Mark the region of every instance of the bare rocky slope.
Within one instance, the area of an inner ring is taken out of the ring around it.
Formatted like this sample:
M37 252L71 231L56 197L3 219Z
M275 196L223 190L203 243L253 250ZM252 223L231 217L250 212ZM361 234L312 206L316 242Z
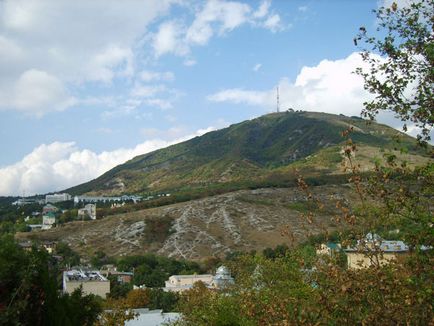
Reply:
M315 211L315 207L298 188L267 188L252 190L243 190L192 201L107 217L95 221L73 222L48 231L18 234L18 238L32 238L38 240L47 240L64 241L84 256L90 256L99 249L111 256L131 255L152 252L166 256L198 260L210 256L222 256L233 251L242 251L259 250L285 243L291 245L291 238L287 232L293 235L296 242L306 239L306 235L337 228L331 219L334 213L336 200L344 201L353 199L349 185L326 185L312 188L314 194L326 204L324 210L318 211L314 223L308 223L301 215L309 210Z

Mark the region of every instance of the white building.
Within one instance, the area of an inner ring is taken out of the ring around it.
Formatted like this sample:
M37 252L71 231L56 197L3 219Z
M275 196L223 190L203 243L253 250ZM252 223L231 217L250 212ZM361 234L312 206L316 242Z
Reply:
M208 274L194 275L173 275L169 277L168 281L165 282L165 288L163 288L164 291L181 292L192 288L194 284L199 281L203 282L208 288L212 288L219 289L223 288L234 283L234 281L228 269L224 266L220 266L216 271L215 275Z
M92 220L95 220L96 218L96 204L86 204L85 207L78 210L78 218L81 219L88 217Z
M192 275L174 275L170 276L168 280L165 282L165 286L164 291L169 292L181 292L189 289L193 287L194 283L201 281L208 286L210 285L213 279L213 275L209 274L203 274L199 275L196 274Z
M75 290L81 286L83 291L83 295L90 294L98 295L105 299L110 292L110 281L97 271L74 270L63 271L63 289L64 293L71 293Z
M114 197L96 196L75 196L74 199L74 203L77 204L81 202L95 203L100 202L119 202L132 201L135 203L142 200L142 196L128 195L125 195L121 196Z
M155 326L166 325L171 322L175 322L181 319L181 315L179 313L175 313L171 312L165 313L161 310L150 310L147 308L143 308L139 309L131 309L137 315L134 319L126 321L124 326Z
M68 201L72 199L71 195L70 195L66 193L61 193L59 194L46 195L45 198L45 203L55 203L64 201Z
M51 213L44 214L42 217L42 230L47 230L52 228L52 227L56 222L56 218L54 214L55 213L49 212Z

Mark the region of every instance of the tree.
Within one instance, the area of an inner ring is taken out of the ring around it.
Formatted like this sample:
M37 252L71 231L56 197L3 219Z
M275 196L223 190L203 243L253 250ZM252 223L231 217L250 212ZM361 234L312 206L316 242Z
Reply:
M383 33L377 37L369 35L365 27L361 27L359 35L354 39L356 45L363 42L366 47L362 48L362 58L369 66L368 72L359 67L355 72L363 77L365 89L375 95L374 99L365 103L362 115L374 119L377 114L382 111L391 111L404 122L404 131L408 130L406 123L411 122L422 129L418 139L425 144L430 138L429 134L434 122L434 0L410 0L408 4L401 7L394 3L390 7L374 10L378 21L377 31Z
M35 246L30 252L26 252L16 244L13 238L9 236L1 236L0 241L0 324L5 325L92 325L101 311L101 305L99 299L92 295L83 296L80 288L70 295L60 293L56 277L59 273L49 254L44 250L38 250Z

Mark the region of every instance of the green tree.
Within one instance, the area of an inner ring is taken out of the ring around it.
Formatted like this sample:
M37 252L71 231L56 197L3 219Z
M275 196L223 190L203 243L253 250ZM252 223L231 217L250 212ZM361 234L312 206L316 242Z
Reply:
M92 325L101 311L101 305L98 299L92 295L83 296L80 289L71 294L61 294L58 288L57 277L59 272L51 258L44 250L39 250L35 247L30 252L26 252L20 248L11 236L3 236L0 240L0 324L5 325Z
M362 114L372 119L381 111L391 111L405 123L411 122L422 129L421 133L418 137L420 141L426 141L430 139L429 134L434 122L434 0L411 0L401 7L394 3L389 7L382 7L375 11L378 23L377 31L381 32L378 37L370 36L365 27L361 27L359 35L355 39L356 44L364 43L362 55L363 60L370 66L368 72L359 67L356 72L364 78L364 88L375 95L374 99L365 103L365 107ZM408 127L404 125L404 131Z

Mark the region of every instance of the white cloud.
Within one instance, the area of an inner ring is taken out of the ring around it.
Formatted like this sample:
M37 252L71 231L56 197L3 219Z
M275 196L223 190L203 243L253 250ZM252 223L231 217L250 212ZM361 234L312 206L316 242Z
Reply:
M165 72L164 72L143 71L142 71L140 75L140 79L145 82L158 81L172 81L176 78L175 77L173 73L169 71Z
M131 95L135 97L152 97L156 95L158 93L160 93L166 89L164 85L155 85L151 86L145 85L141 85L137 84L131 91Z
M135 57L134 50L137 43L147 32L147 27L153 20L167 12L174 0L127 0L122 2L115 0L88 0L65 1L42 0L38 1L16 0L2 0L0 6L0 110L19 110L38 115L68 107L71 103L65 104L65 99L71 98L71 89L86 82L98 82L109 83L116 78L132 77L135 69ZM43 84L39 87L27 79L29 72L40 71L39 78L45 73L44 82L50 84L49 90L44 92L34 105L30 105L32 98L22 100L23 95L12 90L24 82L36 88L26 90L34 96L43 89Z
M268 29L274 33L278 31L283 30L283 26L281 24L281 20L279 15L277 14L273 14L272 16L268 17L264 23L263 24L264 27Z
M308 7L306 6L300 6L299 5L298 10L302 12L306 12L308 9Z
M244 103L250 105L269 107L272 102L272 94L267 91L251 91L240 89L228 89L216 93L207 97L208 100L215 102L230 102L238 104Z
M33 115L41 115L51 110L60 111L66 109L76 103L76 99L69 95L63 84L58 78L43 71L32 69L24 72L20 75L14 84L3 87L0 91L0 109L5 109L12 108Z
M197 61L196 63L196 60L192 59L186 59L183 64L186 66L192 66L196 65Z
M183 27L177 22L173 21L169 21L160 25L158 31L154 36L152 45L154 49L155 53L157 57L167 53L173 53L179 55L186 55L189 51L188 47L182 42L181 38L183 34Z
M253 17L256 18L261 18L265 17L268 13L271 4L271 0L266 0L262 2L258 9L254 12Z
M259 63L257 64L253 67L253 71L257 72L258 71L259 71L262 66L263 65Z
M25 156L21 161L9 166L0 168L0 196L5 195L20 195L24 192L27 195L61 190L90 180L99 176L114 167L127 161L138 155L144 154L161 148L199 136L216 128L210 127L208 128L199 130L192 134L180 137L180 131L175 129L169 130L169 133L179 138L170 140L152 139L139 144L133 148L122 148L112 151L107 151L98 153L85 149L79 149L74 142L55 142L47 145L43 144L34 149L31 153Z
M303 67L297 77L295 82L291 83L287 78L282 78L278 83L280 94L280 105L282 109L294 108L309 111L319 111L333 113L337 114L342 113L349 115L359 115L362 109L363 103L369 96L363 88L363 83L360 77L352 73L357 66L365 66L358 53L353 53L344 59L335 61L325 60L321 61L317 66L311 67ZM239 89L227 89L208 96L208 100L216 102L223 102L244 103L250 105L261 106L270 110L274 109L276 105L276 90L274 86L271 90L260 91Z
M205 46L214 35L221 36L243 25L248 24L252 26L268 29L274 32L282 30L280 15L268 12L272 2L268 0L262 2L256 12L248 4L236 1L214 0L209 0L195 12L195 16L191 24L178 21L166 21L161 24L158 31L153 37L152 44L157 57L167 53L172 53L179 56L185 56L191 54L191 46ZM189 59L186 63L193 62Z

